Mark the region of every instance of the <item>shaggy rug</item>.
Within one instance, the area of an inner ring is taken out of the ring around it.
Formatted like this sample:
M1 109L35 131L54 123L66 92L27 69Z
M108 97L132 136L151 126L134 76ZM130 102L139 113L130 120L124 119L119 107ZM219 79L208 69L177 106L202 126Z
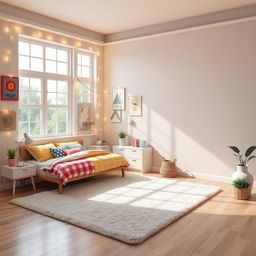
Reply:
M82 183L71 185L64 188L62 195L59 195L57 190L38 193L32 195L11 200L10 202L14 204L75 225L124 242L130 244L137 244L142 242L150 236L164 228L175 220L188 212L220 191L219 187L211 186L168 179L163 179L141 175L133 173L127 173L125 178L115 175L103 175L86 180Z

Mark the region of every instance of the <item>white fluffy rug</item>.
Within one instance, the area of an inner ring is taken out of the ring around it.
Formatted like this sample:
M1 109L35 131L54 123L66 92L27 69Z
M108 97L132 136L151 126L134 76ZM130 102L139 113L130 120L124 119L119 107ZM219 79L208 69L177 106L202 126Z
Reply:
M130 244L138 244L162 229L175 220L217 193L221 188L211 186L193 183L178 181L171 179L161 179L152 177L148 177L133 173L127 173L125 178L120 177L119 172L118 175L102 175L96 178L92 178L82 183L67 186L63 190L63 194L60 196L56 190L34 194L30 196L14 199L9 202L55 218L121 241Z

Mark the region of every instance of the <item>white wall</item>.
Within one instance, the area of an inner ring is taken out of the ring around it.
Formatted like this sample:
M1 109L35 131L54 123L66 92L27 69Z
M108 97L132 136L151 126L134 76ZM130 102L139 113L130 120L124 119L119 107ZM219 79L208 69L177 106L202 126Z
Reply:
M109 121L111 100L109 96L105 96L104 107L105 114L104 131L104 137L113 144L117 143L116 133L122 129L128 131L131 137L144 138L154 147L153 166L160 167L160 155L170 158L178 158L177 164L182 170L214 175L230 177L236 165L236 160L226 146L235 145L245 148L256 143L255 99L256 95L256 53L255 49L256 41L256 20L238 23L206 28L139 40L125 42L109 45L104 48L104 85L106 92L117 86L126 87L128 95L143 95L143 117L132 118L136 123L136 128L128 125L128 111L123 112L123 121L120 125ZM256 179L256 162L250 164L250 169Z
M96 86L98 90L102 90L103 85L102 82L102 73L103 71L102 66L103 48L102 46L72 38L42 30L18 24L8 22L0 19L0 75L4 75L9 74L18 75L18 34L21 34L41 39L48 40L59 43L65 42L65 44L79 48L95 51L97 56L97 72L96 76L97 82ZM9 133L5 132L0 132L0 166L7 163L6 148L17 147L17 131ZM97 97L94 112L94 119L96 123L98 131L98 136L101 137L102 129L102 97ZM4 101L0 101L0 111L5 109L18 111L18 102ZM46 143L50 141L59 141L77 139L75 138L54 138L41 140L37 140L36 143ZM91 144L95 142L96 136L83 136L78 139L84 139L86 144ZM9 60L7 63L5 57L9 55ZM6 29L10 29L9 33L6 33Z

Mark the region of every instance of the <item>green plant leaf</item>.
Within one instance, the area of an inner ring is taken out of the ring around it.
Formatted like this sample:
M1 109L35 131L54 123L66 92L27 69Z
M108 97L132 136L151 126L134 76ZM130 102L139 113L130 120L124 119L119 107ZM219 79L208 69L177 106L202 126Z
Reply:
M256 158L256 156L250 156L247 160L247 162L254 158Z
M229 146L229 148L233 150L235 153L239 154L240 152L240 150L235 146Z
M233 186L239 189L248 188L250 185L247 181L246 179L241 179L239 178L237 179L232 182Z
M251 155L252 153L256 148L256 146L252 146L250 147L246 150L245 155L247 157Z

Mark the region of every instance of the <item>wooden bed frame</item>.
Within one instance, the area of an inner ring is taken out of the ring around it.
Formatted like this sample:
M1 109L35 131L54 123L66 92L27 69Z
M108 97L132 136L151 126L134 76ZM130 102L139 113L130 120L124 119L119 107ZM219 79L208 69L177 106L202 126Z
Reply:
M89 177L95 176L100 174L116 170L121 170L122 176L123 177L125 177L125 168L127 167L120 167L118 168L110 169L84 176L79 177L75 177L69 180L68 183L73 181L85 179ZM61 194L63 189L63 185L60 181L59 179L56 179L52 177L39 175L36 175L37 178L48 181L58 184L58 190L59 194ZM23 147L20 147L20 156L23 161L31 160L35 160L34 159L29 153L26 149L25 146L21 146ZM82 146L83 145L83 141L79 140L79 142Z
M95 173L88 175L79 177L75 177L71 179L69 179L68 183L79 180L85 179L89 177L91 177L104 173L112 171L119 170L121 169L122 175L122 177L125 177L125 167L119 167L121 168L116 168L103 171L96 173ZM56 179L52 177L46 176L37 175L36 177L41 179L44 180L59 184L58 185L58 190L59 194L62 194L63 186L59 179Z

